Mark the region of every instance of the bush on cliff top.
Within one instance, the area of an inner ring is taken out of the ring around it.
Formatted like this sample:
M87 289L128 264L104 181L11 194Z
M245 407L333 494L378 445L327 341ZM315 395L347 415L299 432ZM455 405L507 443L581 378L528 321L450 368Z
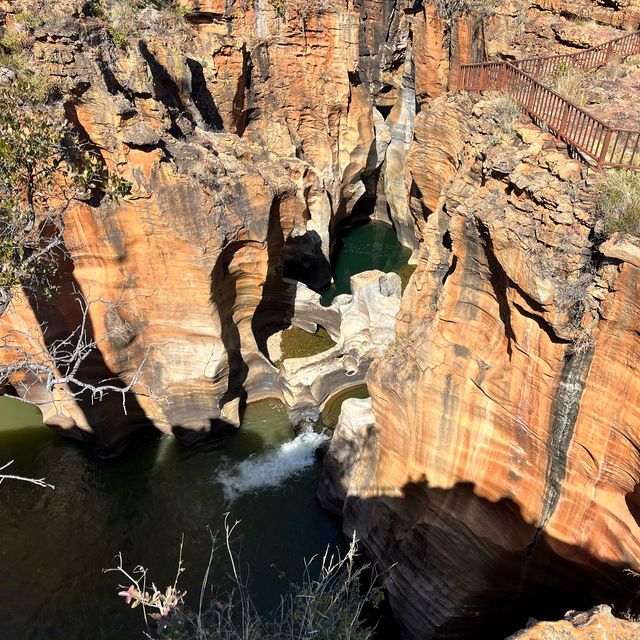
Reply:
M619 170L615 169L607 172L598 184L596 192L596 212L599 219L603 221L605 234L609 235L617 232L640 236L640 172L628 170Z
M33 42L33 30L42 26L42 21L31 12L23 11L15 15L16 25L10 29L5 28L0 39L0 67L13 73L11 75L4 71L4 85L10 87L5 91L12 95L16 100L32 104L38 104L46 102L55 91L55 87L48 77L37 68L30 53Z

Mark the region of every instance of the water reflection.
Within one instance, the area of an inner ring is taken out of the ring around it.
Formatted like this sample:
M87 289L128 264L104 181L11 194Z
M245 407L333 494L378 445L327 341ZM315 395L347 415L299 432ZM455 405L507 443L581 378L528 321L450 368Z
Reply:
M350 229L339 239L334 252L336 259L333 267L334 283L320 292L322 305L328 306L337 295L350 292L350 276L369 270L378 269L386 273L391 272L400 273L402 268L406 266L411 255L411 250L401 245L392 227L384 222L373 221Z
M189 592L187 598L195 606L211 543L206 525L218 530L228 505L217 477L219 471L254 454L260 455L295 437L281 406L271 401L248 406L242 431L186 452L172 440L151 433L140 437L120 458L106 462L95 459L78 447L57 437L31 417L30 427L9 418L4 399L0 407L3 422L0 434L0 459L15 459L14 473L45 478L57 487L54 492L18 482L0 486L0 562L4 576L0 584L0 637L4 640L61 640L85 639L124 640L142 637L140 612L128 610L116 596L117 576L100 572L114 563L114 555L121 550L128 565L140 563L150 568L157 585L169 585L175 572L180 536L184 534L186 571L182 584ZM250 564L253 588L258 606L271 607L290 580L299 578L303 559L324 550L326 544L339 542L337 528L315 501L316 463L289 477L278 488L264 488L240 494L232 504L232 517L242 520L237 541L244 562ZM222 555L215 557L211 583L216 587L225 587L227 566Z

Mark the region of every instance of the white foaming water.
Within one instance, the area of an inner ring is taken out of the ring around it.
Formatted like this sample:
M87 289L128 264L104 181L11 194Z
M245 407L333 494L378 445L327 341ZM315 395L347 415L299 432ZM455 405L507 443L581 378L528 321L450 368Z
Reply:
M328 435L317 433L311 430L305 430L293 439L284 443L277 448L261 454L253 454L243 461L219 472L215 479L223 485L225 497L230 502L242 494L253 491L281 486L287 478L297 474L313 465L315 461L315 452L322 443L328 440Z

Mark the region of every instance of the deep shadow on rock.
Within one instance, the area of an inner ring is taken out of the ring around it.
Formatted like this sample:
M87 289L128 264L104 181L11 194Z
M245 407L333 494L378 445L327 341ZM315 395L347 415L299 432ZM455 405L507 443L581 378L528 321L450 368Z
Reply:
M503 637L525 626L529 618L560 619L568 609L587 609L599 602L610 602L620 611L637 611L640 603L637 598L638 581L624 572L624 565L609 564L591 556L582 549L553 538L523 519L518 504L506 497L494 502L477 495L473 483L459 483L450 488L429 487L425 481L406 485L399 496L361 497L349 494L344 505L344 532L350 536L354 529L366 549L389 572L386 581L393 610L409 638L424 640L440 638ZM419 609L412 606L415 601L428 602L429 606ZM410 594L419 591L418 598Z

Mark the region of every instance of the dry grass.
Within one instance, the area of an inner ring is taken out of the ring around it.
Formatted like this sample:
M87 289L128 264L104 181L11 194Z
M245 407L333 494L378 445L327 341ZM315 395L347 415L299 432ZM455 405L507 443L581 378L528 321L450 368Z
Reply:
M498 127L503 133L511 133L514 120L522 113L522 110L514 100L508 96L504 95L495 100L491 113L491 116L496 123Z
M596 195L596 216L602 221L606 235L618 232L632 235L636 237L640 236L640 172L635 171L614 169L607 171L597 186Z
M588 71L574 67L568 64L562 64L551 74L540 79L541 83L551 88L564 97L572 101L582 107L588 103L589 99L588 85L593 72Z
M375 629L363 619L367 607L377 607L384 597L381 588L375 585L376 575L370 566L358 562L357 541L354 537L346 554L332 553L327 549L323 557L305 561L302 582L293 586L281 597L279 606L269 615L262 615L257 611L248 588L246 577L241 574L240 563L231 546L231 537L238 522L230 526L226 516L225 521L225 535L220 544L213 535L209 564L206 569L201 589L198 611L189 611L184 606L184 593L178 589L179 575L184 571L181 552L175 582L164 591L158 590L148 576L146 568L138 567L129 573L123 566L121 555L118 566L105 571L116 571L127 581L120 585L120 595L126 598L127 604L141 607L148 629L147 638L160 640L373 640ZM209 575L215 551L221 547L225 550L229 564L229 574L235 587L228 593L214 593L210 604L205 603L205 595L209 590Z

